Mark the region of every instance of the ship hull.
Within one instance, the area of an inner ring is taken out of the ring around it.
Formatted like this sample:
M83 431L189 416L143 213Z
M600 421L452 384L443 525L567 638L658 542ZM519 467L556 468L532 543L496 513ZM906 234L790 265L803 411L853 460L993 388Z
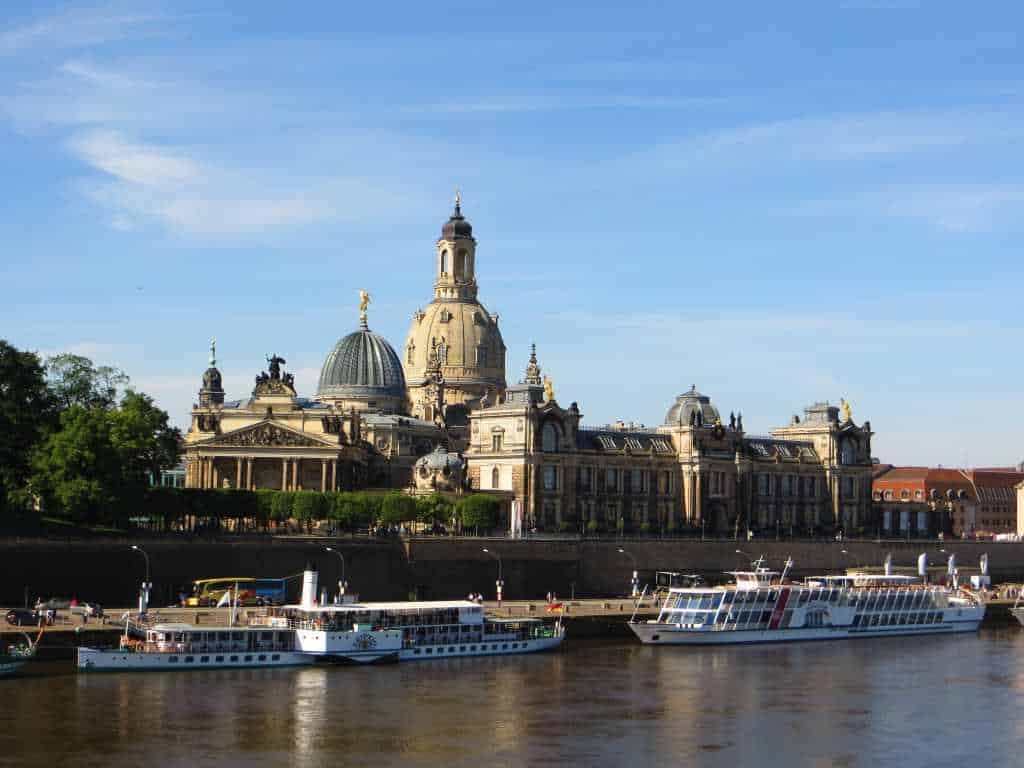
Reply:
M77 651L77 667L79 671L96 672L131 671L166 671L202 669L249 668L268 668L310 665L315 661L312 655L296 652L238 653L153 653L106 649L82 648Z
M467 644L445 645L433 645L403 648L400 657L402 661L418 661L442 658L449 658L483 656L499 656L534 653L552 650L560 646L564 639L564 632L553 637L513 641L504 640Z
M984 612L980 616L949 621L932 625L923 625L861 628L843 627L824 627L769 630L730 630L708 631L681 628L676 625L649 623L630 623L630 628L642 643L652 645L726 645L797 642L918 635L946 635L978 631Z

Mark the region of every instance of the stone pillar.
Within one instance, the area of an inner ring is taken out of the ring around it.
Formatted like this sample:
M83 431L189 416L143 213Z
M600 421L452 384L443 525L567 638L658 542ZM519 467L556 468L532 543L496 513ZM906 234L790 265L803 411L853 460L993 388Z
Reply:
M338 490L338 477L337 479L338 462L337 457L331 461L331 490Z
M281 489L284 491L288 490L288 459L282 459L282 474Z
M292 459L291 480L291 490L299 490L299 481L298 472L300 459L296 458Z
M254 459L251 457L246 457L246 488L249 490L254 490L253 481L253 465Z
M325 492L327 489L327 459L322 459L321 486L321 492Z
M236 457L236 474L235 489L240 489L242 486L242 465L243 461L242 457Z
M699 471L695 473L694 513L695 512L694 520L698 522L703 521L703 501L702 472Z

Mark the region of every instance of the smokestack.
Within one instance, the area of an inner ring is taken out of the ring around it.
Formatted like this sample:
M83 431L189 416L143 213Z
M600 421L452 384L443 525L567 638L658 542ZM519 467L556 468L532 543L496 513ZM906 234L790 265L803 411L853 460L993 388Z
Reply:
M307 609L315 608L318 583L318 574L313 565L307 562L303 575L303 583L301 599L301 607Z
M919 556L918 561L918 574L923 580L927 580L928 568L928 558L927 553L922 552Z
M989 576L989 559L987 553L981 554L980 563L980 570L982 576Z
M892 554L888 552L884 562L884 573L887 577L892 575Z

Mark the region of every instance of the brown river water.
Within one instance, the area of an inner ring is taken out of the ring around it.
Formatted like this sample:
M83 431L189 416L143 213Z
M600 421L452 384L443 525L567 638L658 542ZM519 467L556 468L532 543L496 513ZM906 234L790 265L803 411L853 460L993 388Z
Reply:
M571 641L559 652L531 656L410 662L388 666L76 675L67 664L41 663L26 677L0 680L0 766L191 766L517 766L522 765L695 766L1012 766L1024 764L1024 631L1014 626L963 636L713 648L650 648L627 642Z

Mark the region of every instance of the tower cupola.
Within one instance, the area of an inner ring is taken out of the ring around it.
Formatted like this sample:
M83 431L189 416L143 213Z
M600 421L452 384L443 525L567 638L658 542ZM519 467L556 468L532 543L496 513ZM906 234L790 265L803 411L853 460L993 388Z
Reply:
M456 191L454 211L442 228L441 236L437 242L437 264L435 284L435 300L462 300L475 301L477 294L477 285L475 277L475 253L476 243L472 233L472 226L461 213L461 195Z

